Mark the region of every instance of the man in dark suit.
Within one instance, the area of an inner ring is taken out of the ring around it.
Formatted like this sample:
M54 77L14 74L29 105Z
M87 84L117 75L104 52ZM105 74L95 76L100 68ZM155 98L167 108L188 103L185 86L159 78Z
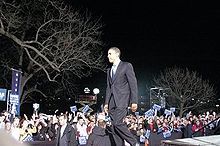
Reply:
M56 146L77 146L75 131L73 127L68 123L67 122L67 115L65 114L61 114L59 117L59 123L60 127L57 130L56 142Z
M127 114L127 110L130 105L130 107L132 112L135 112L137 110L138 92L137 85L137 81L132 64L127 62L124 62L120 60L120 54L121 54L120 50L116 47L113 47L108 50L108 56L109 62L113 64L112 67L107 70L107 82L106 95L104 109L106 113L108 113L111 118L111 122L112 126L113 127L109 128L111 132L114 139L114 143L113 145L119 146L123 146L124 144L124 140L130 144L131 146L135 146L136 144L136 140L132 134L128 129L126 124L122 121Z

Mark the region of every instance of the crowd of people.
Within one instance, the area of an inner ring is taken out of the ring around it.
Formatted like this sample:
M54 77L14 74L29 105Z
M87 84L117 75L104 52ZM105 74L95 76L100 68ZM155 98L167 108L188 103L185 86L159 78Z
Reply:
M0 115L0 129L4 129L6 133L8 133L14 138L19 141L54 141L57 137L57 130L60 125L60 115L66 115L67 121L73 128L75 130L75 134L76 142L80 145L91 145L95 142L95 138L100 136L97 141L100 143L102 141L106 144L110 144L111 140L108 136L108 130L106 130L106 125L111 125L111 121L108 116L104 113L83 113L79 111L75 113L71 112L62 113L51 115L47 115L43 113L36 114L35 112L29 119L26 115L19 117L15 117L11 118L9 113L6 111L2 111ZM186 116L182 117L175 116L175 114L168 116L164 115L160 115L156 113L152 116L140 115L134 114L130 114L124 118L124 121L133 135L135 136L140 143L148 143L151 133L164 133L164 137L170 137L173 133L178 132L182 133L182 138L187 138L199 136L206 136L215 134L219 134L220 120L215 112L209 113L211 112L202 113L204 114L195 115L190 111ZM203 127L203 126L208 124L208 126Z
M139 144L148 144L153 134L162 134L164 138L169 138L175 133L180 133L183 135L179 138L187 138L199 136L205 136L215 134L219 131L220 123L219 116L214 112L208 112L199 115L195 115L190 112L184 117L175 116L175 108L170 108L170 110L165 109L163 114L159 113L161 107L155 104L152 109L150 109L142 115L137 112L138 104L138 96L137 81L133 67L131 63L123 61L120 58L121 52L119 48L115 47L111 47L108 51L108 56L109 62L113 66L107 70L107 81L106 96L103 108L103 112L99 113L92 113L88 114L87 112L79 111L74 111L51 115L47 115L42 113L38 114L36 112L29 118L25 115L22 117L13 117L6 111L2 112L0 116L0 129L3 129L18 141L56 141L56 146L74 146L78 145L97 146L120 146L124 145L135 146ZM127 110L129 106L131 112L127 115L128 111Z

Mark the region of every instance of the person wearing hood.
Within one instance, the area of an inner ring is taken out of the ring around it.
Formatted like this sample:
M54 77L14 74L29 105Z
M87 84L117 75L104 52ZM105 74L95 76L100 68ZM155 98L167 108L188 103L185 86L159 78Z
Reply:
M101 114L99 114L97 118L98 123L97 121L98 126L97 124L93 129L92 132L89 136L87 143L87 145L85 146L111 146L111 142L108 134L106 130L106 125L105 116Z

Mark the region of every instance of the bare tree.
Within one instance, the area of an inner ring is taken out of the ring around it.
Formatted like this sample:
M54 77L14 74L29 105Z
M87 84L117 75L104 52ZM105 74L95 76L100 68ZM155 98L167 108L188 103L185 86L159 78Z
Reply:
M170 89L166 91L168 92L168 99L167 101L170 106L178 107L176 108L179 110L179 114L181 117L185 111L195 109L211 102L214 97L216 93L215 94L214 86L210 84L208 80L204 80L196 71L189 71L187 68L185 69L175 67L173 68L166 68L163 73L162 71L159 77L154 79L154 83L155 82L157 86L168 89Z
M98 70L105 71L105 66L102 51L103 42L101 41L102 29L102 25L99 18L96 20L91 17L87 11L82 14L78 11L67 5L61 0L31 0L13 1L7 2L7 0L1 0L0 5L0 36L9 39L13 45L18 51L19 58L17 62L23 73L21 87L22 94L21 103L24 103L29 94L33 92L42 92L34 85L29 83L32 78L39 74L42 76L42 72L47 77L48 81L56 82L61 84L64 78L62 77L73 75L80 78L90 75L92 70Z

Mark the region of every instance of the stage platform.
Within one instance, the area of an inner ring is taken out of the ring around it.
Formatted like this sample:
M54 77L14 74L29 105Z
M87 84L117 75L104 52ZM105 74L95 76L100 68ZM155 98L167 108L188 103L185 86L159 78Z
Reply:
M201 137L187 138L182 139L168 140L162 140L161 142L161 146L220 146L220 135L214 135L212 136L205 136Z

